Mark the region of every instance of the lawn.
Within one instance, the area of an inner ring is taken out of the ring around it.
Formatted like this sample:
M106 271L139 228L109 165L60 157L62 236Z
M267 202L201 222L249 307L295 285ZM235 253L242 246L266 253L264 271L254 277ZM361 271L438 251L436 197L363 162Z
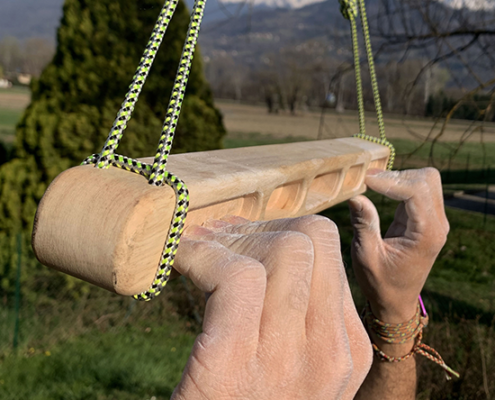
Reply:
M22 115L22 111L14 109L4 109L0 108L0 142L7 144L12 144L14 140L15 134L15 127Z
M0 399L5 400L18 400L22 399L39 400L142 400L147 399L164 400L169 399L180 378L195 336L188 332L183 321L174 321L170 318L163 325L153 321L150 325L132 326L103 333L96 330L50 348L41 350L33 347L21 350L18 354L8 357L0 363Z
M22 87L16 87L8 89L0 89L0 141L9 143L13 142L15 131L15 126L19 121L25 108L26 108L30 100L30 93L29 89Z

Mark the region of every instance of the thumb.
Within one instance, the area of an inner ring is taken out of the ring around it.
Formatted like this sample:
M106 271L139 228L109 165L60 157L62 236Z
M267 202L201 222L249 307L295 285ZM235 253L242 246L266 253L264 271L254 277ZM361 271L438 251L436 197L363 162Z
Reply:
M354 233L354 241L359 247L376 249L381 241L380 222L377 210L372 202L366 196L359 195L348 200L351 217L351 221Z

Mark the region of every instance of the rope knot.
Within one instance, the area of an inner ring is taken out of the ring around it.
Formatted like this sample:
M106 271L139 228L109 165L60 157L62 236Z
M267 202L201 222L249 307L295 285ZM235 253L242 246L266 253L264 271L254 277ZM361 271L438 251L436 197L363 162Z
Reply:
M357 0L339 0L340 6L340 10L344 18L349 20L354 19L358 16L358 5Z

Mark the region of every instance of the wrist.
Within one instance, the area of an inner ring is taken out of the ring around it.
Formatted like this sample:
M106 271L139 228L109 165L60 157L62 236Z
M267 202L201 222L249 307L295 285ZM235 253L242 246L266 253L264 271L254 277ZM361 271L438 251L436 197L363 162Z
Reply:
M402 323L411 319L415 314L417 309L418 303L418 298L417 296L411 301L402 301L401 303L386 301L381 302L369 300L370 307L372 312L378 319L387 323L393 324L397 324Z
M407 354L411 352L415 344L415 340L414 339L404 343L389 343L380 338L377 334L367 327L366 326L371 342L373 343L381 350L386 354L392 357L402 357Z
M398 322L391 322L388 320L384 320L376 315L369 302L363 312L363 320L373 345L375 351L380 357L409 359L417 340L421 343L422 332L423 328L428 324L428 316L423 312L422 303L417 300L414 313L410 318L403 318Z

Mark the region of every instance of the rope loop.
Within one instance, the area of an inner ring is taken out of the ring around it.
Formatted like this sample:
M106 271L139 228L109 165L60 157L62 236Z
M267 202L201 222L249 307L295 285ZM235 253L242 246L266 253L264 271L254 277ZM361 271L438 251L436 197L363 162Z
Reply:
M357 18L358 14L358 7L357 0L339 0L340 6L340 10L342 14L345 19L350 20Z
M136 300L148 301L158 296L167 283L169 279L185 222L189 205L189 194L185 183L165 168L170 153L191 67L192 61L203 16L206 0L196 0L193 8L186 39L181 56L176 77L168 107L163 129L153 165L148 164L115 153L129 121L169 24L179 0L167 0L159 16L146 49L135 74L132 83L101 152L90 156L83 161L82 166L91 164L98 168L105 169L111 166L119 168L142 175L154 186L168 185L174 190L176 197L176 204L173 216L154 280L149 289L142 293L133 296Z
M354 137L369 141L373 143L383 145L389 147L390 151L390 155L387 164L387 170L392 170L394 163L396 155L396 151L395 148L392 143L385 138L385 139L380 138L373 136L360 133L356 134L352 136Z
M384 145L390 148L390 156L387 169L392 170L395 157L395 150L393 146L387 139L384 126L383 115L372 50L366 11L364 0L339 0L341 7L341 12L344 17L350 21L352 45L356 83L356 90L358 106L359 122L359 133L353 136L376 143ZM366 134L364 104L360 64L360 54L356 19L359 11L360 15L370 74L374 100L379 132L379 139Z

